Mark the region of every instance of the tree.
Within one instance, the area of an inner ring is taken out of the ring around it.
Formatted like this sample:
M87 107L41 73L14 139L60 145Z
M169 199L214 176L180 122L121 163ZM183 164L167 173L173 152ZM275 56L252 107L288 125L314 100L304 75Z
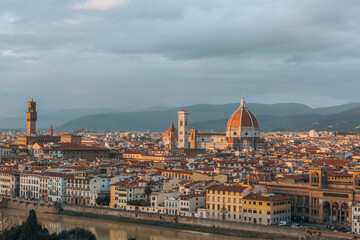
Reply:
M151 196L152 191L150 186L148 185L147 185L144 190L145 195L147 195L147 201L150 202L149 199L150 194Z
M98 205L105 206L103 205L108 206L110 203L110 196L106 196L102 197L100 196L95 199L97 200L95 200L97 205Z
M61 233L57 234L53 234L51 237L52 240L92 240L96 240L96 238L94 234L90 231L83 229L79 228L75 228L68 231L62 231Z
M130 200L126 203L129 205L140 206L150 206L150 203L144 200Z
M36 214L34 210L31 210L28 217L26 221L23 222L20 226L12 227L4 231L0 235L0 239L9 240L96 240L96 236L91 232L85 229L77 228L67 231L63 231L58 234L55 233L50 235L50 234L47 228L42 228L42 227L37 220Z
M46 238L49 234L48 230L45 227L43 230L42 226L38 223L35 211L34 210L30 210L29 215L26 221L22 223L21 229L21 233L18 239L21 240L35 240L48 239Z

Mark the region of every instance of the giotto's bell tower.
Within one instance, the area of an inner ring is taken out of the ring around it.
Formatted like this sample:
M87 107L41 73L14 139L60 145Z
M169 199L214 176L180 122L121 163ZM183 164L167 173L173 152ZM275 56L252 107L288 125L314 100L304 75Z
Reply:
M185 110L180 110L182 111L178 111L178 148L188 148L189 146L189 112Z

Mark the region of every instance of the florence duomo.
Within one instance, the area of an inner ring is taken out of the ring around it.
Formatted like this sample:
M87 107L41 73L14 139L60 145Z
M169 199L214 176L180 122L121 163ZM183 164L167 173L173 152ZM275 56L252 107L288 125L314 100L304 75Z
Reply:
M0 240L151 240L167 239L222 240L244 239L315 240L360 240L360 49L360 0L230 0L220 1L198 0L194 1L174 0L48 0L42 1L0 0Z
M226 133L219 132L215 133L199 132L195 129L189 129L189 112L184 109L178 112L178 131L171 122L171 127L164 132L164 143L175 146L177 141L178 149L207 149L211 148L216 149L241 150L247 151L253 149L257 149L264 146L263 141L260 137L259 125L254 115L247 107L243 96L239 107L230 117L227 123L226 129Z

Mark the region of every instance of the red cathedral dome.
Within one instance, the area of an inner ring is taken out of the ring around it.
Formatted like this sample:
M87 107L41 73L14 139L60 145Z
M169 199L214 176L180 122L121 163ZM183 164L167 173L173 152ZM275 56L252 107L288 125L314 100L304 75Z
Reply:
M253 114L246 108L244 98L243 98L240 106L230 117L227 124L227 129L232 128L239 128L248 127L253 128L258 131L259 127L257 120Z
M170 128L167 129L164 134L164 137L170 137L170 133L172 133L172 135L177 137L178 135L178 131L174 126L172 121Z

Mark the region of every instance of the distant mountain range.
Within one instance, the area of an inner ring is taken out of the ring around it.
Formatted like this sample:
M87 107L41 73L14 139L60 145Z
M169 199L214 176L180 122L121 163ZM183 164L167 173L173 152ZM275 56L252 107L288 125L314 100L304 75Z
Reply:
M306 105L294 103L264 104L249 103L247 106L254 114L257 118L262 131L293 130L308 130L312 129L337 131L338 130L355 131L360 122L360 103L355 103L323 108L312 108ZM171 121L177 122L177 111L180 109L174 109L166 110L135 112L114 112L88 115L79 117L68 122L59 127L60 130L75 130L83 127L87 127L91 130L105 131L105 130L128 131L163 131L170 126ZM223 104L219 105L203 104L199 104L186 107L190 114L190 127L198 129L202 131L225 131L228 118L239 106L239 104Z
M327 115L313 114L296 115L286 116L277 116L261 115L257 116L261 131L288 131L293 130L304 131L308 131L312 129L319 131L360 131L360 107L356 107L339 113ZM217 131L225 131L226 129L227 118L223 119L197 122L192 125L195 128L201 131L206 131L210 130Z
M38 129L48 129L52 123L56 131L71 131L87 126L90 130L101 131L111 130L118 131L163 131L169 127L172 120L177 126L177 112L179 108L163 106L159 106L131 112L120 112L105 108L89 109L71 109L67 110L38 112L38 119L37 123ZM360 123L360 103L355 103L323 108L312 108L304 104L292 103L266 104L248 103L247 106L254 114L258 120L262 131L293 130L339 130L354 131ZM207 104L200 104L184 107L190 114L190 127L198 129L202 131L225 131L227 121L230 115L240 106L237 102L232 104L221 104L217 105ZM26 123L25 114L13 117L0 117L0 129L26 129Z

